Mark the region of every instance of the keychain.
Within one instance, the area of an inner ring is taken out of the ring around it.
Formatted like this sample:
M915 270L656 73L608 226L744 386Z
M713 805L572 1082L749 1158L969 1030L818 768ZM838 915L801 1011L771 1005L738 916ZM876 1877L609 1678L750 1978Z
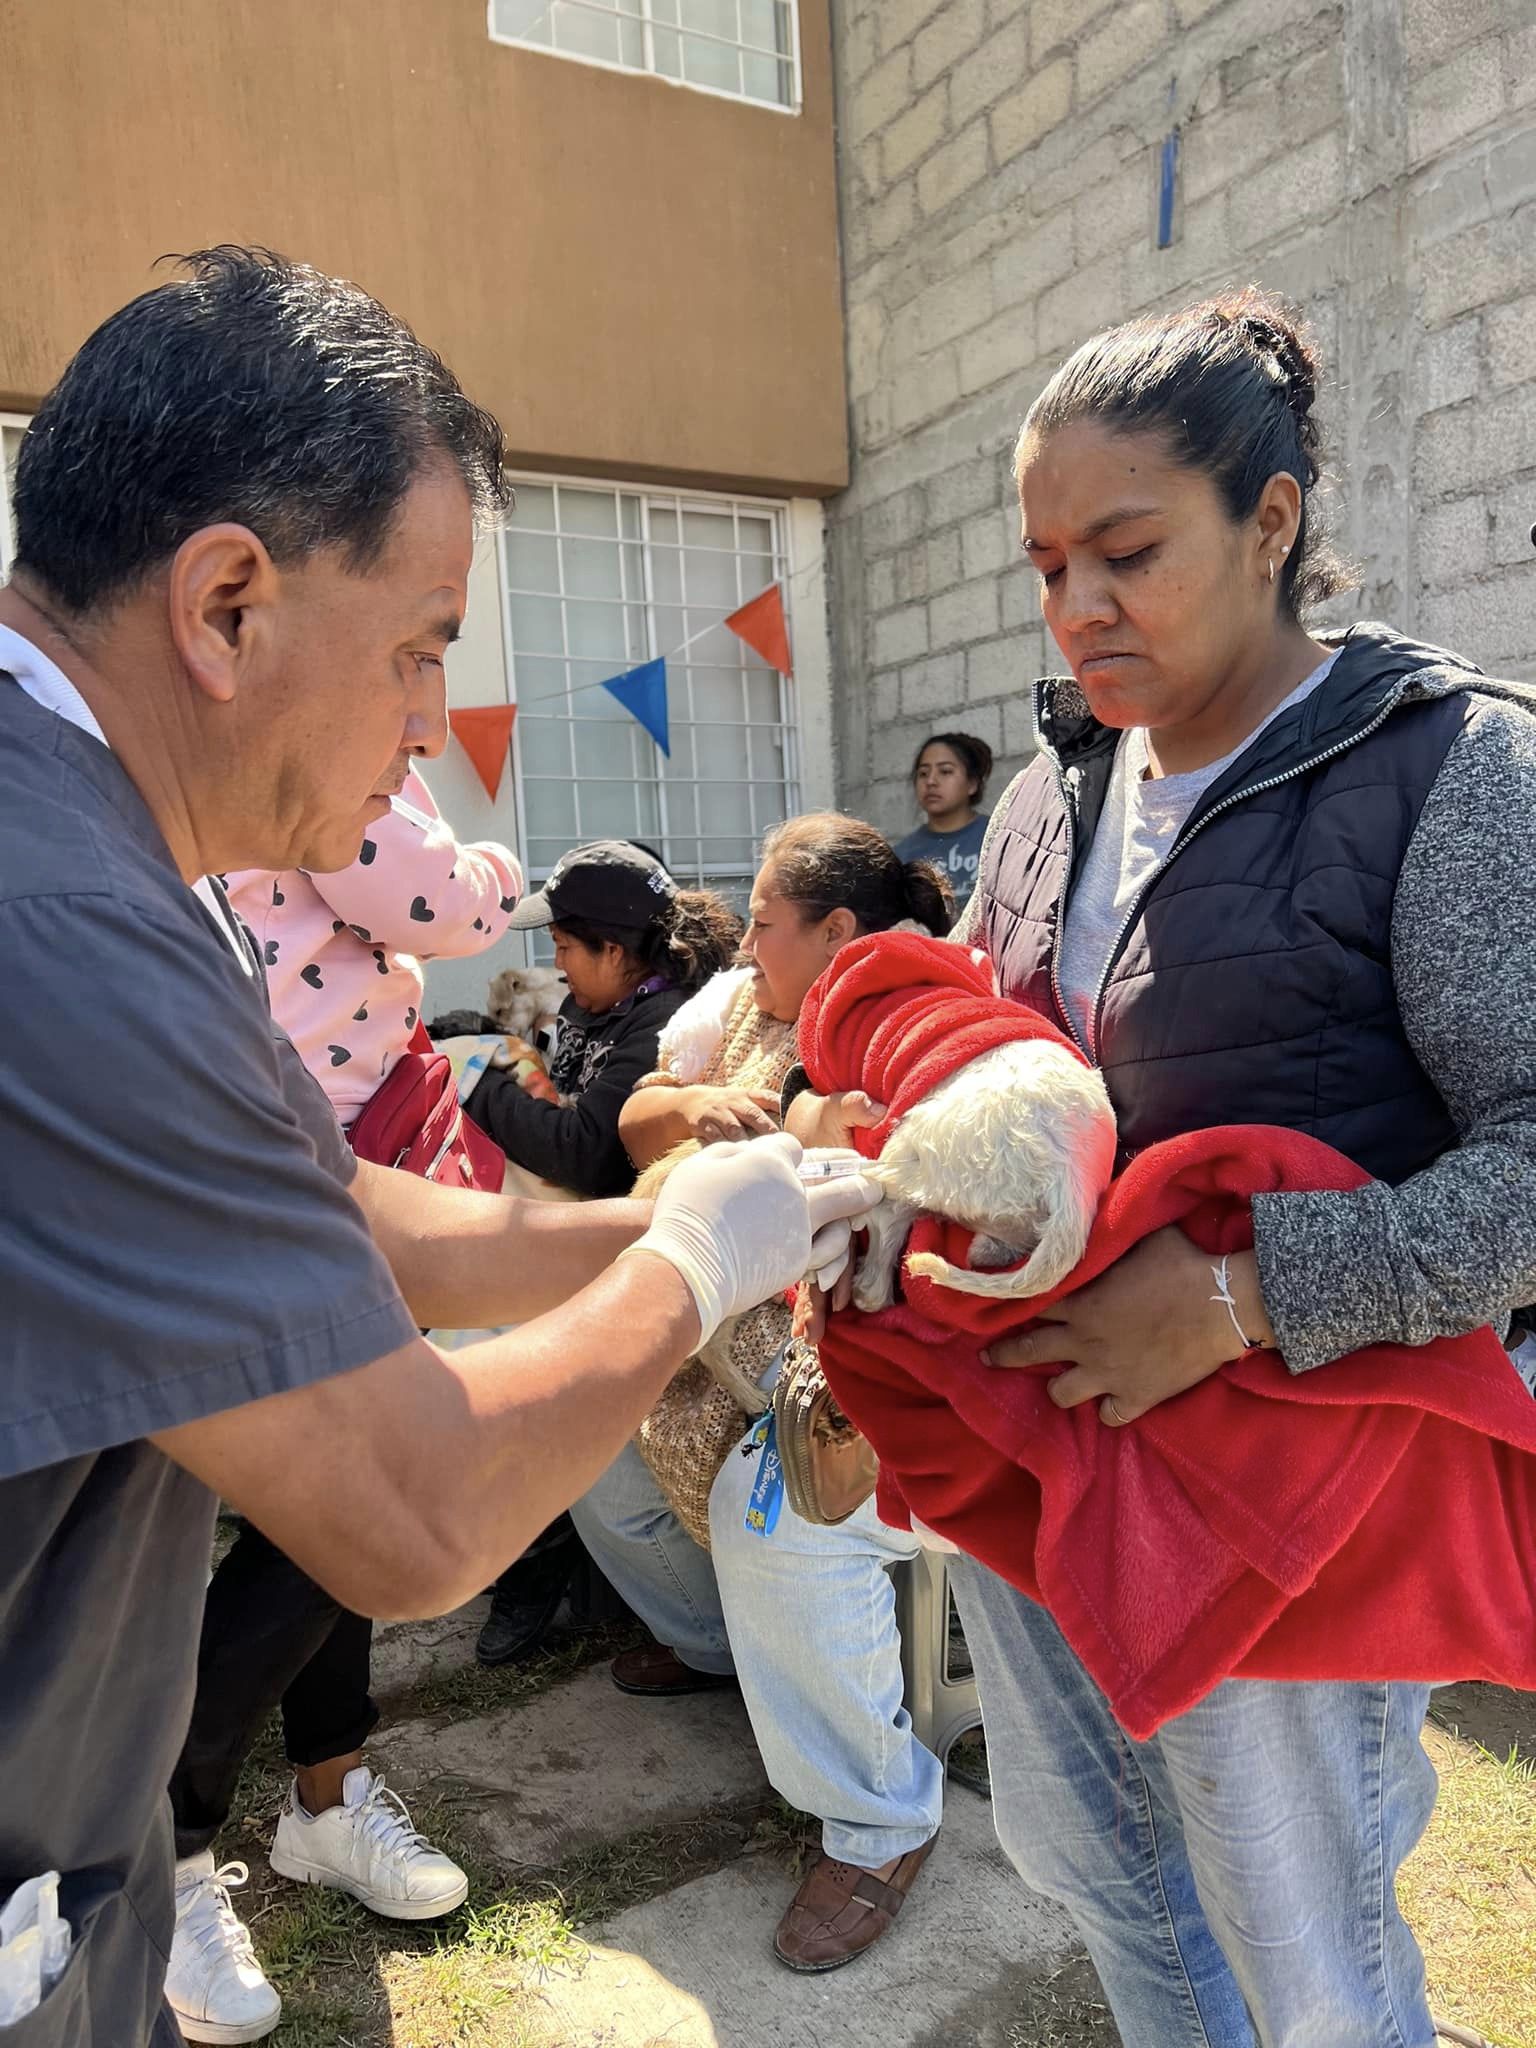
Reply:
M776 1417L771 1411L758 1425L751 1440L753 1446L761 1445L761 1456L744 1519L744 1527L750 1533L763 1537L771 1535L776 1527L782 1504L784 1485L782 1466L777 1446Z

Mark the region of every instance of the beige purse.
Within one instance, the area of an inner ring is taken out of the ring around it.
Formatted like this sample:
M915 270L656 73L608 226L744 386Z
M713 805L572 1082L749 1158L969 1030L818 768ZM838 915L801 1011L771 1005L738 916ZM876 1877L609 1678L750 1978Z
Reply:
M845 1522L874 1493L879 1465L872 1447L841 1410L829 1388L814 1347L797 1338L791 1340L773 1398L777 1440L788 1504L797 1515L814 1525L831 1526Z

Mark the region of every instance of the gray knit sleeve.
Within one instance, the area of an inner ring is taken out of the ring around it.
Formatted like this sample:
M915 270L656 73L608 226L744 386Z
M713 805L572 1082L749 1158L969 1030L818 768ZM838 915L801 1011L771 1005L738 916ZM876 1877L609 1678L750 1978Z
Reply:
M1536 728L1536 717L1513 704L1489 702L1455 741L1426 800L1398 877L1390 938L1400 1013L1413 1050L1450 1109L1460 1142L1428 1168L1394 1189L1378 1182L1353 1194L1313 1193L1259 1197L1253 1207L1260 1285L1280 1346L1292 1371L1308 1370L1375 1341L1418 1344L1502 1321L1513 1307L1536 1302Z

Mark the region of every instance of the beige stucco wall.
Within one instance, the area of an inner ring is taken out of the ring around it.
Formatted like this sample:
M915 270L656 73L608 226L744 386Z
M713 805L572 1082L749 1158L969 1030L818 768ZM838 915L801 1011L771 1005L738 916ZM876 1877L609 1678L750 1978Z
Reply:
M91 325L150 281L155 257L221 240L260 241L359 280L409 318L503 421L516 459L527 467L826 494L847 479L827 0L800 0L805 105L799 117L490 43L483 0L147 0L108 10L96 0L15 0L2 9L6 251L0 295L0 405L33 405Z

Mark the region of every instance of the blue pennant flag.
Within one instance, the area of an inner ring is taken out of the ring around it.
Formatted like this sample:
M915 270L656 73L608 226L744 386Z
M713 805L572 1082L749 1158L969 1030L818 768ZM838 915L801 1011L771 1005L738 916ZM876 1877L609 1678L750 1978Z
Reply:
M670 758L667 687L665 658L656 658L604 682L602 686L644 727L664 754Z

